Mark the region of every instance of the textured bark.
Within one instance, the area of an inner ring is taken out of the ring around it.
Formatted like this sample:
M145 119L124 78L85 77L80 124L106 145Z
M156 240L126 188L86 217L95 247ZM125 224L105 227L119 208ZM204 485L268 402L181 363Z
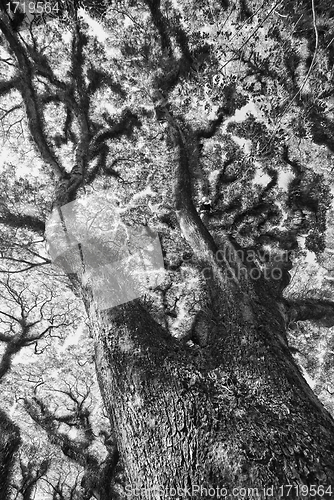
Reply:
M62 175L63 171L56 158L54 153L48 144L45 134L41 111L39 108L36 92L32 83L33 74L32 70L32 66L27 55L26 50L19 40L17 33L13 30L5 13L5 5L0 7L0 29L7 41L10 50L13 54L18 64L18 70L17 87L21 94L24 101L27 115L27 119L30 133L43 159L53 170L56 176L59 177Z
M19 430L11 421L4 411L0 410L0 496L1 500L7 500L9 497L9 487L14 459L14 455L20 444L20 437Z
M302 376L284 342L284 325L279 311L274 304L267 307L254 305L255 323L246 321L242 302L236 301L233 309L225 307L221 299L221 312L218 321L218 328L213 328L209 345L199 350L180 343L168 337L162 329L137 302L128 303L103 314L95 313L91 307L91 318L96 337L96 362L99 381L105 402L109 412L129 481L133 488L164 488L164 493L151 496L143 489L137 498L171 498L167 488L205 487L209 488L258 487L258 498L265 498L262 487L270 485L279 486L284 484L301 485L330 485L334 480L333 452L334 448L333 420L314 395Z
M231 495L233 488L246 488L246 493L239 498L267 498L263 488L273 486L275 498L281 496L278 489L282 485L331 485L334 481L334 421L307 385L288 348L286 340L286 319L281 296L273 285L263 280L237 279L237 273L244 264L241 260L231 262L227 259L219 261L214 257L218 247L196 212L191 196L192 189L189 156L185 139L172 118L172 126L177 145L175 196L176 213L183 236L196 255L202 271L209 267L212 271L206 281L208 304L211 313L206 319L207 340L202 348L171 338L137 300L100 313L87 295L86 304L95 338L98 379L127 475L129 497L143 499L170 499L175 488L181 498L222 498L222 487ZM225 256L232 250L230 239L222 237L220 247ZM212 488L207 496L200 488ZM247 487L258 490L247 493ZM295 498L303 498L294 490Z
M44 234L45 230L45 222L37 217L25 214L15 214L9 211L4 210L0 217L0 223L6 224L8 226L14 228L19 228L26 227L34 231L39 234Z
M315 321L322 326L330 328L330 327L334 326L334 303L328 300L314 299L300 299L302 300L290 301L286 301L286 305L285 305L288 317L291 322L300 321Z
M287 347L285 309L281 285L274 290L259 280L255 286L245 278L238 279L245 262L226 258L235 250L228 236L221 233L218 241L209 232L195 208L192 197L194 172L199 139L212 137L223 118L223 113L208 130L193 132L183 119L173 117L168 107L168 93L175 85L180 75L189 71L191 60L186 35L173 20L174 29L170 30L157 2L146 0L163 49L169 49L175 39L183 55L177 68L164 71L156 79L156 97L152 96L158 119L167 123L168 146L175 146L175 212L183 237L195 253L202 272L206 269L211 271L206 283L210 315L202 319L202 328L209 332L205 343L201 348L172 338L136 300L103 312L99 311L87 290L83 287L85 302L95 339L97 373L105 404L108 411L128 480L128 498L151 499L169 499L176 496L169 488L181 489L177 497L220 498L220 493L205 495L191 488L226 488L228 498L234 487L258 488L257 494L244 494L242 498L267 498L262 487L274 485L273 498L279 497L278 487L284 485L329 485L334 482L334 422L304 380ZM105 167L107 141L116 137L115 129L104 130L93 138L89 122L89 101L82 71L84 38L80 34L78 26L74 41L72 66L78 103L66 95L65 83L57 81L52 71L29 54L5 16L3 6L0 27L17 62L18 80L17 85L25 104L30 132L43 160L49 164L60 181L54 207L73 201L84 180L89 159L99 158L98 168L86 177L90 183L101 167ZM80 137L76 153L77 171L74 166L69 177L59 163L45 136L41 103L33 84L34 71L46 78L57 88L57 96L78 118ZM0 452L0 488L7 488L12 456L19 442L18 433L5 416L0 415L3 425ZM235 100L227 96L222 109L225 116L232 116ZM247 17L250 12L242 1L240 16ZM72 275L70 279L75 290L80 277ZM128 114L127 121L129 132L135 125ZM304 320L307 309L298 307ZM276 4L270 7L267 17L275 10ZM244 45L254 36L255 31L244 41ZM219 250L223 251L221 261L216 254ZM329 309L323 306L320 317Z
M19 80L14 78L15 79L9 80L11 81L3 80L5 81L0 81L0 96L6 95L6 94L11 92L12 90L16 88L19 82Z

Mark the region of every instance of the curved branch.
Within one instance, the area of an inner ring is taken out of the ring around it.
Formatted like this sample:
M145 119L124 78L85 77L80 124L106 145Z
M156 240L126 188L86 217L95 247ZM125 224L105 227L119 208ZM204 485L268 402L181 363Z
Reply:
M169 113L168 113L174 128L174 135L178 148L178 164L174 191L176 214L182 234L197 256L202 264L208 265L211 269L214 277L225 287L229 281L229 286L235 286L239 287L240 270L245 267L233 244L226 234L221 234L221 239L223 248L220 252L212 236L204 224L194 205L192 198L192 188L191 175L187 150L187 142L183 133Z
M10 81L6 80L0 81L0 95L1 97L7 94L18 87L19 79L17 78L12 78Z
M102 70L91 67L87 72L87 77L90 81L87 88L87 91L90 96L94 94L97 90L104 86L108 87L123 100L125 99L127 95L126 91L122 88L121 84L114 80L109 74Z
M87 42L87 38L81 31L79 22L77 22L74 33L72 45L72 68L73 80L78 96L78 110L77 117L80 129L80 139L76 149L76 163L83 179L87 168L89 146L91 138L89 116L89 105L90 101L83 73L83 67L84 61L83 48Z
M24 346L20 344L21 343L15 341L15 338L14 340L7 343L6 347L5 352L4 352L0 362L0 380L10 371L13 358L21 349Z
M85 184L91 184L100 172L104 172L105 175L113 176L116 178L121 178L120 174L113 169L113 166L120 160L116 160L108 167L106 166L109 150L107 141L118 138L124 135L128 137L132 134L135 127L141 127L141 122L135 113L128 109L125 109L118 122L113 124L111 120L109 121L110 127L100 130L93 139L90 154L90 160L98 158L96 165L91 170L86 173L85 180Z
M169 35L169 31L164 18L161 12L160 7L160 0L156 1L157 0L144 0L149 9L151 14L153 23L159 34L161 42L161 47L162 51L167 51L170 56L172 53L172 46L171 41Z
M37 217L32 215L24 214L15 214L9 211L7 211L0 215L0 223L1 223L13 228L22 228L24 227L33 231L39 234L44 235L45 229L45 222Z
M286 308L290 322L303 321L315 321L321 326L329 328L334 326L334 302L326 300L317 299L313 299L290 300L286 300Z
M266 224L266 222L270 220L270 218L277 216L279 213L273 202L269 200L267 201L266 197L270 192L277 184L278 180L278 172L272 168L267 168L266 173L272 178L268 183L263 189L259 195L258 200L254 204L247 208L243 210L239 210L234 217L231 227L234 229L248 217L260 217L257 225L258 230Z
M32 83L32 77L33 71L25 48L20 42L17 35L10 25L6 15L0 18L0 28L8 43L10 50L14 54L17 61L19 76L17 87L21 93L26 109L28 124L30 133L44 161L50 165L57 177L61 176L64 170L56 158L54 153L48 144L45 134L40 110L38 106L36 93ZM1 9L3 13L5 9L3 5Z
M206 139L211 138L215 135L218 130L224 119L225 115L223 112L219 112L214 120L210 121L206 127L207 128L200 128L195 131L195 134L198 140L201 138L205 138Z
M141 127L141 122L137 115L130 110L126 108L123 112L118 122L111 126L98 132L95 137L93 141L93 145L91 153L91 159L95 158L99 153L101 145L108 140L114 139L119 137L123 135L129 136L132 134L135 127Z
M46 431L51 442L61 449L65 456L79 464L86 469L88 465L98 471L99 463L95 456L87 451L87 446L83 443L70 439L67 435L60 432L56 415L48 409L44 402L36 397L31 400L25 399L24 404L26 410L30 416L40 427Z
M4 411L0 410L0 426L1 430L0 435L0 455L1 459L0 476L0 498L8 498L9 492L9 485L13 469L15 452L17 451L21 443L20 433L19 429L11 420Z

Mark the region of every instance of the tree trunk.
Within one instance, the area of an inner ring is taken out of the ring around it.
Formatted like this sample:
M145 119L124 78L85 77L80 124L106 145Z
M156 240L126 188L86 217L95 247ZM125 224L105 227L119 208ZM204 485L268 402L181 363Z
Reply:
M200 498L264 498L272 497L305 498L311 485L324 488L315 491L322 498L331 498L331 491L325 489L334 484L334 421L307 385L288 348L286 338L286 320L281 291L276 280L254 279L253 263L231 258L234 248L226 234L220 237L221 259L217 260L218 246L199 217L191 198L191 143L171 115L170 122L178 148L176 157L175 208L182 235L196 255L199 270L205 279L209 313L202 316L201 333L208 332L201 347L172 338L137 300L100 312L86 294L86 305L95 337L97 373L104 401L109 413L128 480L128 497L141 499ZM281 261L282 267L292 264ZM285 485L293 485L291 492ZM273 488L272 496L266 489Z
M99 314L91 303L90 316L96 339L96 364L100 386L116 437L129 482L128 490L129 498L152 499L170 499L174 489L186 499L192 492L193 498L222 498L225 488L229 495L236 488L243 488L241 498L267 498L264 488L273 486L274 497L284 496L278 488L287 485L295 485L288 498L305 498L298 488L302 485L330 486L334 481L334 422L304 380L285 343L284 322L277 304L257 301L245 305L242 292L236 292L232 306L226 301L223 293L216 297L216 321L211 326L211 337L206 347L189 346L169 337L137 300ZM257 493L246 492L248 488L257 488Z
M0 425L1 429L0 436L0 496L1 500L7 500L9 497L9 487L13 465L14 459L14 455L20 444L20 438L19 429L11 421L4 411L0 410Z

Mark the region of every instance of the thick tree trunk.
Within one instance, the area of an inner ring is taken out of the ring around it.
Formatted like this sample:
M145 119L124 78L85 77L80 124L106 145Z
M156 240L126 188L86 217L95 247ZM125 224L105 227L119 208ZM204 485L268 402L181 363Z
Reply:
M217 259L218 246L198 215L191 199L191 177L187 137L175 126L174 134L178 143L175 195L175 209L182 235L196 255L200 273L205 273L209 311L202 328L208 332L206 341L201 348L173 338L159 325L137 299L101 312L91 295L89 279L78 276L83 284L83 295L95 340L97 373L105 405L109 415L127 477L127 497L140 499L201 498L222 498L231 495L238 498L308 498L307 487L326 489L334 485L334 421L314 395L304 379L287 347L286 338L286 308L282 301L281 288L270 290L263 280L251 281L250 266L241 258L232 260L233 246L227 235L219 235L223 259ZM331 494L319 489L320 498L330 498ZM265 488L272 488L273 493L268 495ZM291 485L295 488L290 491L286 485Z
M20 437L19 430L11 421L4 411L0 410L0 482L0 496L1 500L7 500L9 493L9 487L14 459L14 455L20 444Z
M264 488L273 488L273 497L302 498L315 496L304 489L313 485L326 489L334 483L334 421L314 395L302 376L287 347L285 325L280 296L262 280L252 282L243 262L226 258L220 263L216 261L216 244L204 226L193 205L191 198L191 178L188 142L171 116L170 119L178 147L175 195L177 216L183 236L196 254L200 266L210 272L206 283L211 312L204 327L209 333L204 347L190 346L170 337L136 300L101 313L97 311L93 302L87 305L96 342L96 362L99 381L129 481L128 498L153 499L169 499L173 497L216 498L233 496L239 498L269 498ZM228 253L232 248L226 237L222 243ZM318 497L331 498L320 489ZM293 491L285 489L285 485L294 485ZM239 495L235 488L245 488ZM240 270L247 271L239 278Z
M212 324L210 341L205 348L192 347L170 338L136 300L100 314L91 303L90 316L96 339L96 363L99 381L129 481L129 498L152 499L170 499L175 488L181 497L204 498L222 498L225 490L230 494L234 488L258 488L255 496L242 490L241 498L267 498L264 488L273 486L274 498L287 495L278 488L286 485L295 485L288 498L306 498L298 488L302 485L314 485L327 487L334 483L334 422L304 380L285 344L284 322L276 304L251 303L253 311L243 304L241 292L235 299L233 306L227 306L223 294L217 299L216 325ZM206 496L204 488L212 490ZM325 494L321 498L331 498Z
M172 339L141 305L139 301L129 302L99 314L93 301L87 306L95 336L97 373L104 400L109 413L128 478L128 497L143 499L168 499L174 496L198 498L220 498L240 493L240 498L268 498L265 488L273 488L273 496L305 497L305 488L315 485L327 489L334 481L334 422L308 386L288 349L286 339L286 321L279 294L263 280L251 281L249 269L242 259L231 259L232 248L227 236L220 242L224 248L222 260L217 261L217 246L198 215L193 204L188 142L171 116L171 122L178 145L175 193L176 211L182 235L196 254L202 274L206 269L206 293L211 311L202 328L209 332L203 348ZM321 496L330 498L331 494L319 490ZM293 491L285 490L285 485L294 485Z

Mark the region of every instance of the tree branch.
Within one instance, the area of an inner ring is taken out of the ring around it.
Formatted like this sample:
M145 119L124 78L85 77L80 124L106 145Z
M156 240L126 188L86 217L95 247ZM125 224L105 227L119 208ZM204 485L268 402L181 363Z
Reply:
M1 97L5 95L18 87L19 79L17 78L12 78L10 81L6 80L0 81L0 95Z
M45 229L45 222L37 217L32 215L24 214L15 214L9 211L4 211L6 212L0 215L0 223L4 224L7 226L14 228L26 228L31 230L39 234L44 235Z
M172 55L172 46L169 34L168 26L166 26L166 23L160 9L160 0L156 1L157 0L144 0L149 9L151 14L153 23L159 34L161 42L161 48L163 52L166 51L168 52L168 55Z
M131 110L127 109L122 114L117 123L112 124L110 119L110 127L99 131L93 139L90 154L90 160L98 158L96 165L85 175L85 184L91 184L100 172L104 172L107 175L117 178L122 177L113 168L114 164L119 160L115 160L108 168L106 164L109 151L109 148L106 142L124 135L128 137L132 134L135 127L141 127L141 122L137 116Z
M290 322L303 321L315 321L321 326L329 328L334 326L334 302L320 299L313 299L302 299L294 301L292 300L287 300L285 305Z
M47 408L43 401L35 397L31 400L25 399L24 402L26 410L30 416L40 427L46 431L51 442L56 445L61 449L65 456L86 468L87 468L88 463L91 468L98 470L99 463L95 456L91 454L87 451L87 443L82 443L71 439L65 434L60 432L58 428L57 419L56 415Z
M59 163L54 153L48 144L46 139L40 110L37 103L37 96L32 83L32 78L33 70L25 48L19 40L17 35L12 28L6 15L0 18L0 29L7 41L10 49L16 58L19 75L17 87L22 96L26 109L28 124L30 133L44 161L50 165L57 177L60 177L65 170ZM5 11L5 7L1 6L2 13Z
M118 122L112 126L105 129L97 133L94 139L94 143L92 148L91 159L95 158L99 153L99 149L103 143L109 140L117 138L123 135L130 136L133 132L133 128L141 126L141 122L135 113L134 113L129 109L123 110L123 112Z
M172 128L174 128L174 139L178 146L178 166L176 174L176 179L174 191L176 213L181 231L187 241L199 258L202 263L209 265L213 272L213 276L226 287L227 280L231 286L239 285L240 269L244 267L244 264L235 250L235 248L227 235L221 235L222 244L223 248L218 262L217 256L219 250L212 236L204 224L195 207L192 198L192 185L186 138L172 116L167 111Z
M15 338L11 341L7 342L6 348L1 359L0 364L0 380L8 373L11 367L13 357L20 351L23 346L23 344L19 342L17 342Z
M215 135L223 121L226 115L222 112L220 111L217 116L214 120L210 121L206 128L200 128L196 130L195 129L195 134L198 140L202 138L206 139L211 138Z
M87 38L81 31L79 22L77 22L74 31L72 46L72 67L73 81L78 97L78 109L77 118L79 123L80 133L80 139L77 146L75 160L83 180L87 168L88 154L91 138L89 116L89 107L90 101L83 73L84 58L83 49L87 42Z

